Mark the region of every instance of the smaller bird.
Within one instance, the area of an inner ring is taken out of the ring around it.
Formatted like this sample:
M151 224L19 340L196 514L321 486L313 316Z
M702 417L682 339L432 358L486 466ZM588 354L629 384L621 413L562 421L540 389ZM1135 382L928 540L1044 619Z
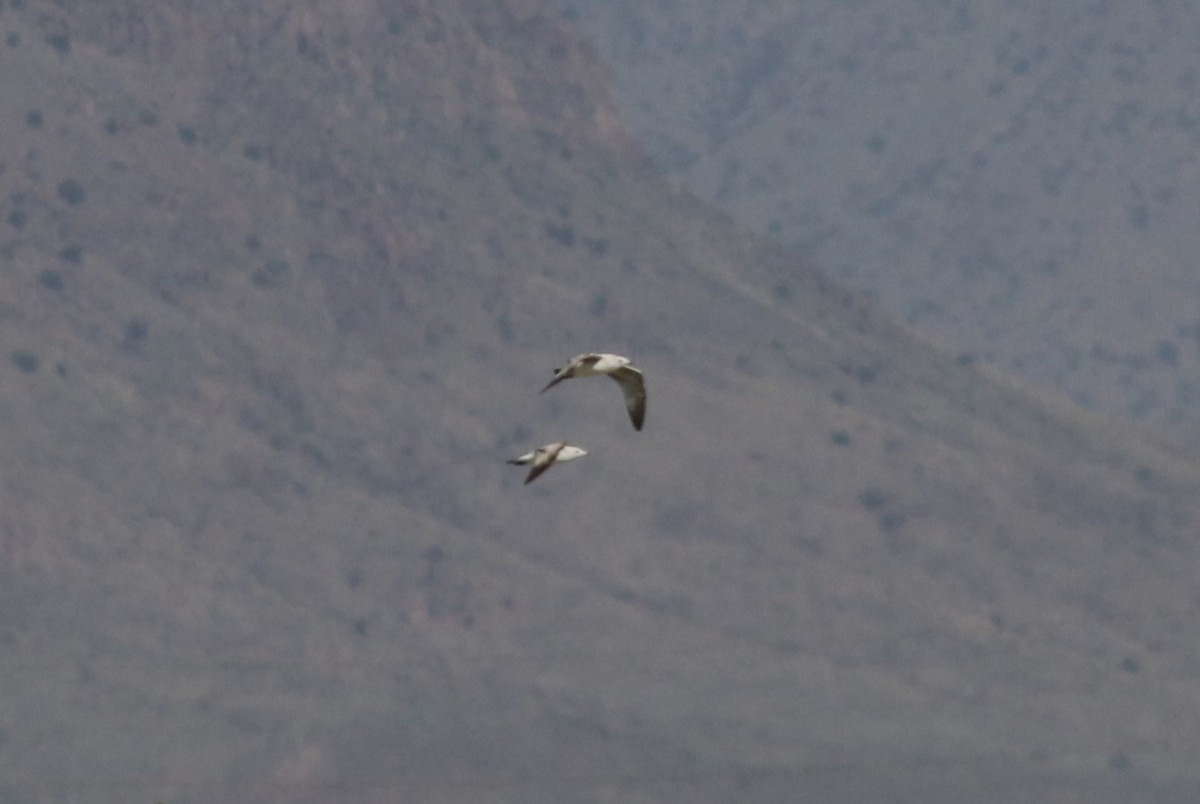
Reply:
M521 456L507 461L507 463L515 465L533 465L523 484L528 484L545 472L555 463L570 461L588 454L586 450L575 446L569 445L564 441L558 441L543 446Z
M540 392L543 393L558 383L568 378L607 375L619 384L624 395L627 410L634 428L640 432L644 422L647 398L643 374L632 365L630 359L619 355L604 353L587 353L573 357L564 368L556 369L554 379Z

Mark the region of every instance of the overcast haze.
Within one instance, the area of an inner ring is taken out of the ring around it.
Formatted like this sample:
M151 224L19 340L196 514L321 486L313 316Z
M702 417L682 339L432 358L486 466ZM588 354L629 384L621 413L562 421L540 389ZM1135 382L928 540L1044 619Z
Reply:
M1153 422L1178 424L1195 441L1200 403L1200 226L1200 77L1195 57L1200 10L1190 2L1122 3L1073 0L1050 4L974 1L761 2L593 3L559 0L612 69L621 105L656 161L714 203L795 248L819 266L941 342L1062 391L1084 405Z

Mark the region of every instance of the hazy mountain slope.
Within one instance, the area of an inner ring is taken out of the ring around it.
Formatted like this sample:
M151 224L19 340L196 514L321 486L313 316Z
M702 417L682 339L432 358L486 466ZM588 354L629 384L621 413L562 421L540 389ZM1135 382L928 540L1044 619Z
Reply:
M1200 15L1189 3L1123 4L1077 0L1046 6L1021 2L897 3L587 3L562 0L611 66L623 105L656 159L707 198L798 248L822 268L948 344L1063 391L1087 406L1196 429L1200 349L1195 311L1200 279L1194 267L1200 199L1195 190L1198 105L1193 51Z
M130 3L5 6L0 115L6 149L0 251L0 441L4 506L0 529L0 800L119 801L581 801L976 800L1188 800L1196 791L1195 533L1200 472L1194 459L926 346L838 288L650 175L617 121L598 67L568 29L534 3ZM646 432L632 431L611 382L585 379L536 395L560 360L598 345L634 355L650 380ZM593 451L526 488L504 458L563 435Z

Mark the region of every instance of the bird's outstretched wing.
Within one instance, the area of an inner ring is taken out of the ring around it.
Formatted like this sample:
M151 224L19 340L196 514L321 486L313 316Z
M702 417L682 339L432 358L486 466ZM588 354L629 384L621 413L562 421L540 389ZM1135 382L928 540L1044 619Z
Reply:
M640 431L643 425L646 411L647 397L643 375L640 371L630 366L625 366L608 375L619 384L623 392L628 413L635 429Z

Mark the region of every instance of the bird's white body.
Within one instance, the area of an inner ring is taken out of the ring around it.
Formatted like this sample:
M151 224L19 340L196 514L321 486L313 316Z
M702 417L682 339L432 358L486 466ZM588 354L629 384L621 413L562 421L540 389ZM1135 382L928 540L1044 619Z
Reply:
M623 356L605 353L578 355L571 360L569 365L575 365L574 376L584 377L589 376L597 376L610 374L626 366L631 365L631 360ZM588 360L592 357L596 358L593 362Z

